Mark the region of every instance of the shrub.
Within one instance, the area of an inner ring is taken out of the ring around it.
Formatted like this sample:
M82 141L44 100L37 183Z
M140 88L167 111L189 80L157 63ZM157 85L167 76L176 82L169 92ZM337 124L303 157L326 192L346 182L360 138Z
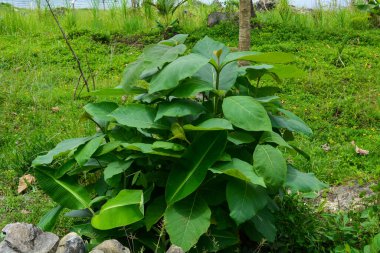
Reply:
M99 130L94 136L64 140L45 155L36 158L33 163L40 187L60 205L74 210L67 215L85 218L73 229L97 242L101 238L133 235L135 247L145 247L157 252L164 252L168 242L180 246L187 252L194 246L207 252L216 252L248 241L275 240L276 230L272 214L278 209L273 199L286 190L307 192L320 189L325 186L312 175L298 171L284 159L283 151L304 153L286 141L293 139L293 131L310 136L312 131L300 118L282 107L279 97L273 94L279 89L269 86L260 86L261 77L267 75L279 81L281 76L289 76L300 71L286 64L295 58L287 53L232 52L226 46L207 37L197 42L188 55L183 55L187 50L184 42L187 36L182 34L147 47L136 61L127 66L121 85L114 89L99 91L97 95L128 95L135 102L120 106L112 101L86 104L84 117L93 121ZM51 224L61 208L58 207L45 217L42 224ZM238 61L250 61L255 65L239 66Z

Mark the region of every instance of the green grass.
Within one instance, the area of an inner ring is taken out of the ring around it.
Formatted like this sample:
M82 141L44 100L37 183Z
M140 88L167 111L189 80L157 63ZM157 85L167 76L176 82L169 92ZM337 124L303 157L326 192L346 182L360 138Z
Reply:
M284 81L280 86L283 91L279 94L285 106L305 120L316 134L310 140L299 135L293 143L312 156L309 162L299 155L288 157L298 168L315 173L320 179L333 185L341 184L353 179L364 183L378 179L380 175L380 55L380 31L368 27L365 14L345 10L321 12L324 17L322 25L317 25L311 14L299 14L286 21L282 20L278 10L258 16L263 29L252 31L252 50L291 52L298 58L295 64L306 73L302 78ZM0 8L0 168L2 176L0 180L0 228L9 222L20 221L36 223L43 213L54 205L36 186L24 195L16 195L18 178L25 173L33 173L29 164L37 155L50 149L62 139L84 136L95 131L95 126L88 122L80 120L83 105L90 101L109 99L90 97L84 90L79 100L71 99L79 75L74 61L49 13L33 11L6 12L10 9ZM125 65L138 57L144 45L160 40L160 35L153 31L155 15L149 21L139 12L128 12L128 19L123 18L122 10L116 9L108 11L99 11L96 18L90 10L79 11L74 18L70 12L60 16L72 44L83 64L86 74L90 73L88 66L93 70L97 88L118 86ZM238 41L238 30L235 24L225 23L211 29L204 26L208 8L200 7L199 13L192 9L192 16L181 17L182 31L190 33L189 43L193 43L205 34L236 48ZM353 140L362 148L370 151L369 156L358 156L350 144ZM70 224L69 220L61 218L57 231L62 234ZM336 62L341 44L346 43L340 56L345 66ZM362 247L352 239L356 235L341 240L339 244L346 242ZM324 151L320 146L327 143L331 148L329 152ZM317 230L325 223L313 220ZM329 219L333 227L340 222ZM51 107L59 107L59 112L53 112ZM371 234L366 232L365 244ZM302 208L297 219L302 219ZM270 84L269 79L262 84ZM315 239L323 240L322 236ZM121 98L115 100L121 103Z

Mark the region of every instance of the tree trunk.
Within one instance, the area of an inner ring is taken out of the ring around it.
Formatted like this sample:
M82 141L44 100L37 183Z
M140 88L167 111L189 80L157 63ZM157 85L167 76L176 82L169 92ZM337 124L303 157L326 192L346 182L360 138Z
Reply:
M240 0L239 11L239 50L242 51L249 51L250 49L250 33L251 25L250 27L251 11L251 0Z

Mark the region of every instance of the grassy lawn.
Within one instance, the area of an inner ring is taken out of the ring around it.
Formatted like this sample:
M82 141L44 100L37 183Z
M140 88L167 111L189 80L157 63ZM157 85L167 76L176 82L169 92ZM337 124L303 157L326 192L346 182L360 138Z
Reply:
M263 28L252 30L252 50L265 52L276 51L293 53L297 58L295 65L304 71L304 75L297 79L289 79L278 85L282 91L278 94L282 99L285 107L290 109L303 119L314 130L314 136L308 139L298 135L293 143L309 154L312 159L306 160L300 155L293 155L287 158L301 170L315 173L319 179L332 185L344 184L349 181L356 180L361 184L378 181L380 171L380 29L359 29L325 30L301 27L266 21L265 16L260 16ZM17 195L18 178L26 173L33 173L30 166L32 160L38 155L50 149L61 140L88 135L95 132L95 128L90 122L81 120L82 106L91 101L101 101L109 98L89 96L84 90L79 99L73 101L73 92L79 76L75 63L63 39L54 27L41 32L0 33L0 172L0 228L8 223L18 221L37 223L40 217L54 205L36 186L23 195ZM118 86L125 64L135 60L141 52L143 45L155 42L161 39L157 34L134 36L107 33L105 27L96 32L71 31L71 42L83 64L86 74L90 72L88 65L92 69L97 89ZM190 44L206 35L235 48L238 43L238 28L234 24L227 23L211 28L202 27L191 31L189 39ZM62 218L57 229L59 233L65 232L71 223L70 219ZM355 153L352 140L361 148L369 151L369 155L361 156ZM328 152L321 148L325 144L329 147ZM122 104L122 98L111 98ZM271 82L265 79L264 84Z

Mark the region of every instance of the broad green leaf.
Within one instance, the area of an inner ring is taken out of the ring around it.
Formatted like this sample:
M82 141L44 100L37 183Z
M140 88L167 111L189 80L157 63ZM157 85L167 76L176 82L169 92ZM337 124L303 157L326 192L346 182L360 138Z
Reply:
M255 138L249 133L241 131L236 131L232 132L229 132L228 135L228 141L229 141L235 144L235 145L239 145L244 144L251 143L255 141Z
M247 234L250 238L250 239L254 239L258 237L257 234L252 234L259 232L266 240L270 242L274 242L276 236L277 230L276 226L275 225L275 218L272 214L271 211L266 208L264 208L255 215L247 224L244 229ZM256 229L252 229L253 226Z
M115 103L111 102L102 102L98 103L90 103L84 106L84 108L87 114L102 128L106 128L109 122L113 120L113 118L109 116L110 113L115 110L119 106Z
M107 166L104 170L103 175L104 173L104 180L108 183L113 183L113 182L112 178L115 176L125 172L131 165L133 161L133 160L129 161L116 161L109 164Z
M71 159L67 161L59 167L57 169L54 174L54 177L58 179L68 173L72 170L74 169L77 164L76 160L75 159Z
M81 186L71 178L66 176L57 179L49 172L45 170L48 168L35 168L36 176L38 180L40 186L44 191L47 194L56 202L62 206L71 209L80 209L89 208L90 198L88 193L85 188Z
M184 43L188 36L188 34L178 34L166 40L160 41L159 44L163 44L173 46Z
M195 97L198 93L206 91L209 91L213 89L212 84L200 79L196 78L189 78L180 83L180 85L171 93L171 97L172 96L180 98L184 98Z
M144 70L144 61L140 59L134 62L128 64L125 69L124 72L122 80L120 84L120 87L124 89L127 89L132 86L136 83L136 81L140 79L140 76Z
M197 189L204 179L210 166L223 154L226 143L227 133L224 131L212 131L214 132L201 133L193 142L186 151L179 163L169 174L165 195L167 203L170 205L184 198L189 195Z
M65 214L64 216L66 217L77 218L88 218L93 216L93 215L89 209L81 209L79 210L73 210L66 213Z
M238 76L238 65L236 62L229 64L225 67L222 70L219 75L219 83L218 90L222 90L227 91L231 89L231 88L235 83ZM216 89L216 72L214 68L209 64L204 66L194 75L194 78L201 80L210 85Z
M205 112L205 108L200 104L194 101L188 100L173 100L170 102L166 102L160 103L158 106L158 110L155 119L156 121L160 119L165 116L166 117L181 117L190 115L197 116L200 114Z
M94 156L101 156L110 152L111 152L119 147L121 143L120 141L110 141L112 142L108 142L100 146L96 152L95 151Z
M90 158L96 151L100 145L101 145L104 140L104 136L102 135L97 137L96 137L91 140L75 152L74 157L77 162L79 166L83 166Z
M286 110L279 108L277 108L278 111L284 114L284 116L271 115L271 120L273 127L278 128L285 128L291 131L297 132L305 135L309 137L313 135L313 133L311 129L307 126L305 122L294 114Z
M64 154L75 150L81 145L92 139L94 137L86 137L82 138L78 138L65 140L59 143L54 149L50 150L47 154L42 156L38 156L32 163L32 166L35 167L42 165L49 164L57 157Z
M201 252L221 252L222 250L227 248L231 246L239 244L240 241L238 232L230 229L226 230L221 230L220 231L219 226L215 229L210 229L207 234L202 236L199 240L197 244L197 249Z
M58 205L50 210L42 217L37 225L37 227L38 227L44 231L49 231L49 232L53 230L55 226L56 222L59 217L59 216L63 209L63 206Z
M267 103L271 103L280 101L280 98L277 96L267 96L263 97L260 97L254 98L261 103L265 104Z
M288 53L278 52L269 52L267 53L259 53L240 57L239 60L244 60L256 62L268 63L272 64L273 63L277 63L281 64L286 63L293 62L295 59L294 55Z
M170 63L157 75L151 80L149 92L151 94L159 91L166 90L174 88L178 85L180 81L195 74L199 69L208 63L209 59L199 55L195 54L188 54L190 55L183 56Z
M267 113L264 107L257 101L253 98L248 96L232 96L224 99L222 106L224 115L232 124L238 127L248 131L272 131L271 123Z
M170 237L171 243L176 245L182 248L186 252L195 245L202 234L206 233L210 225L211 211L204 200L197 195L188 198L176 203L173 205L169 206L164 215L165 227Z
M269 187L278 188L282 186L285 181L287 172L287 167L286 162L280 150L269 145L257 145L255 150L253 154L253 166L254 170L258 175L263 177L266 185Z
M238 52L233 52L228 54L224 60L223 65L225 65L233 61L243 60L244 58L245 57L254 56L262 53L258 52L250 51L240 51Z
M125 125L130 127L141 128L167 129L170 127L163 121L154 121L156 113L155 109L146 105L138 104L130 104L125 106L120 107L111 113L110 116L114 117L119 124Z
M183 126L183 129L190 131L204 131L223 130L233 130L233 127L231 123L227 120L219 118L213 118L206 120L195 126L188 124Z
M256 175L256 174L253 170L253 166L250 164L246 162L236 158L233 158L231 162L219 164L220 165L215 166L214 165L212 169L209 169L214 173L218 173L218 174L222 173L239 179L255 185L259 185L266 188L263 178Z
M143 190L130 190L124 189L119 192L117 196L107 201L101 208L98 214L94 215L91 221L92 226L97 229L102 230L106 230L114 228L128 225L136 222L144 218L143 194Z
M292 149L294 149L277 133L272 131L270 132L263 132L263 133L259 141L260 144L269 143L274 143L280 146L286 147Z
M175 151L171 150L159 149L161 150L155 150L152 148L152 144L140 143L123 143L122 145L125 149L138 151L147 154L151 154L155 155L171 157L180 158L181 156L181 154Z
M153 225L155 225L163 216L167 206L165 200L164 196L160 196L153 200L148 206L146 211L144 220L146 227L147 230L149 231Z
M205 36L205 37L197 42L194 46L192 50L193 53L196 53L202 55L207 58L209 59L211 58L217 61L217 59L215 55L214 56L214 51L222 50L222 53L220 57L220 61L221 63L230 51L228 47L227 47L222 43L214 40L207 36Z
M296 169L292 166L288 165L287 171L287 175L286 180L284 186L291 189L292 191L297 192L307 192L318 191L328 187L328 185L318 180L313 173L307 173L301 172Z
M262 209L267 205L268 197L265 189L259 186L254 186L244 181L233 180L228 183L226 191L227 201L230 211L230 215L233 220L239 225L249 220L253 217Z
M154 44L156 45L152 45L145 48L143 53L144 53L143 57L145 62L145 69L153 69L157 68L161 69L164 64L167 63L171 62L178 58L178 56L182 54L186 51L186 47L184 44L180 44L175 46L174 47L161 44Z
M186 148L185 147L179 144L168 142L161 141L157 141L153 143L151 147L153 149L163 149L177 151L182 151Z

